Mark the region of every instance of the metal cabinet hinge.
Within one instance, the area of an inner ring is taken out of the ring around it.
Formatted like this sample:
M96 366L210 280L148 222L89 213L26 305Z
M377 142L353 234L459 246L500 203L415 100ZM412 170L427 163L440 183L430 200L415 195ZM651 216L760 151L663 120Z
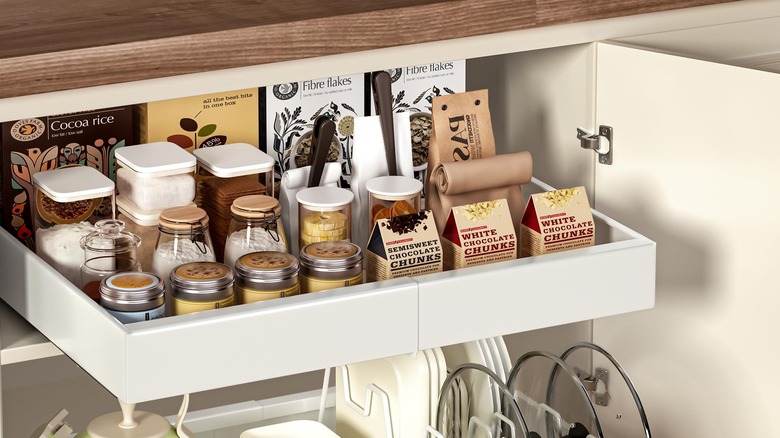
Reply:
M587 149L593 149L598 155L598 160L600 164L612 165L613 143L613 128L609 126L601 125L597 134L592 134L581 128L577 128L577 137L581 143L581 147Z
M580 369L576 369L577 375L594 403L600 406L607 406L610 398L607 386L609 371L603 368L596 368L595 374L591 375Z

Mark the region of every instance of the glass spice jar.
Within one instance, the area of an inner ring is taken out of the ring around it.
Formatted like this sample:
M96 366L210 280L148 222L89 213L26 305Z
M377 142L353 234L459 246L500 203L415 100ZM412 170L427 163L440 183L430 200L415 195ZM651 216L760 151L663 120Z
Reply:
M161 212L158 221L159 234L152 259L152 272L167 282L173 269L179 265L186 263L200 261L216 261L209 231L209 219L205 211L197 207L188 206L169 208Z
M310 187L300 191L295 195L298 203L298 242L301 249L306 245L317 242L347 240L352 239L351 203L354 197L351 191L337 187Z
M359 284L363 284L363 253L359 246L350 242L342 241L314 242L303 247L300 253L300 270L299 275L301 286L301 293L315 292Z
M272 197L264 195L251 195L238 198L231 204L231 220L225 244L224 257L224 263L233 268L236 261L240 256L248 253L260 251L272 251L287 252L288 248L286 234L281 221L281 206L278 200Z
M245 254L238 258L235 264L235 285L237 302L240 304L298 295L300 291L300 286L298 278L299 264L297 258L284 252L270 251L262 251Z
M145 272L121 272L106 278L100 283L100 304L119 321L124 324L161 318L164 316L165 303L164 282L154 274Z
M366 189L369 195L368 208L368 238L370 238L374 225L378 220L410 214L419 212L421 207L421 195L423 188L423 182L410 177L398 176L383 176L369 180L366 184Z
M235 304L234 285L234 278L233 271L225 264L213 262L194 262L180 265L171 272L169 286L171 298L171 308L173 316L232 306Z

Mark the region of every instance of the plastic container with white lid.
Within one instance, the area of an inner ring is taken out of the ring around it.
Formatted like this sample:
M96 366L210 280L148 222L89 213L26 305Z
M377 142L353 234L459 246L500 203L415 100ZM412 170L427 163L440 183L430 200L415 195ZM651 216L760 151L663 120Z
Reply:
M421 196L424 183L411 177L397 176L381 176L370 180L365 184L369 196L368 209L368 228L369 238L376 220L419 212L421 207Z
M310 187L300 191L295 195L298 203L298 244L301 249L308 244L317 242L346 240L351 241L352 235L351 204L354 198L352 191L337 187Z
M210 175L220 178L230 178L249 175L263 175L262 181L266 188L266 194L274 197L273 172L275 161L272 157L263 152L256 147L246 143L230 143L223 145L197 149L193 152L196 156L199 169L199 174Z
M121 148L116 153L117 164L121 167L117 170L117 191L141 209L146 210L161 210L165 208L190 204L194 200L196 187L194 174L197 162L196 157L175 144L168 142L155 142Z

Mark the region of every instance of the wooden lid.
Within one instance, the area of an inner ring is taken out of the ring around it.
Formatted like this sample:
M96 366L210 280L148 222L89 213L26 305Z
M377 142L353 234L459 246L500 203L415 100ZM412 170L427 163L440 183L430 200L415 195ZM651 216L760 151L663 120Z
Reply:
M192 206L181 206L166 209L161 212L158 222L160 226L171 229L178 230L186 230L191 229L193 225L197 227L206 227L209 221L207 213L203 209Z
M273 197L265 195L250 195L236 198L231 207L231 212L239 216L252 219L263 218L267 216L272 212L276 216L281 215L281 207L279 201Z

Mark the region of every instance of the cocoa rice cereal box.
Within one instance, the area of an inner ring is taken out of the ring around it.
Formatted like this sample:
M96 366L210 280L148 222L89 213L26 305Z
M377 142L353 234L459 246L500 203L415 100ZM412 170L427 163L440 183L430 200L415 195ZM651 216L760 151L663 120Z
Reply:
M578 248L593 246L595 242L595 226L584 186L571 188L557 190L531 195L528 201L521 224L521 257L538 255Z

